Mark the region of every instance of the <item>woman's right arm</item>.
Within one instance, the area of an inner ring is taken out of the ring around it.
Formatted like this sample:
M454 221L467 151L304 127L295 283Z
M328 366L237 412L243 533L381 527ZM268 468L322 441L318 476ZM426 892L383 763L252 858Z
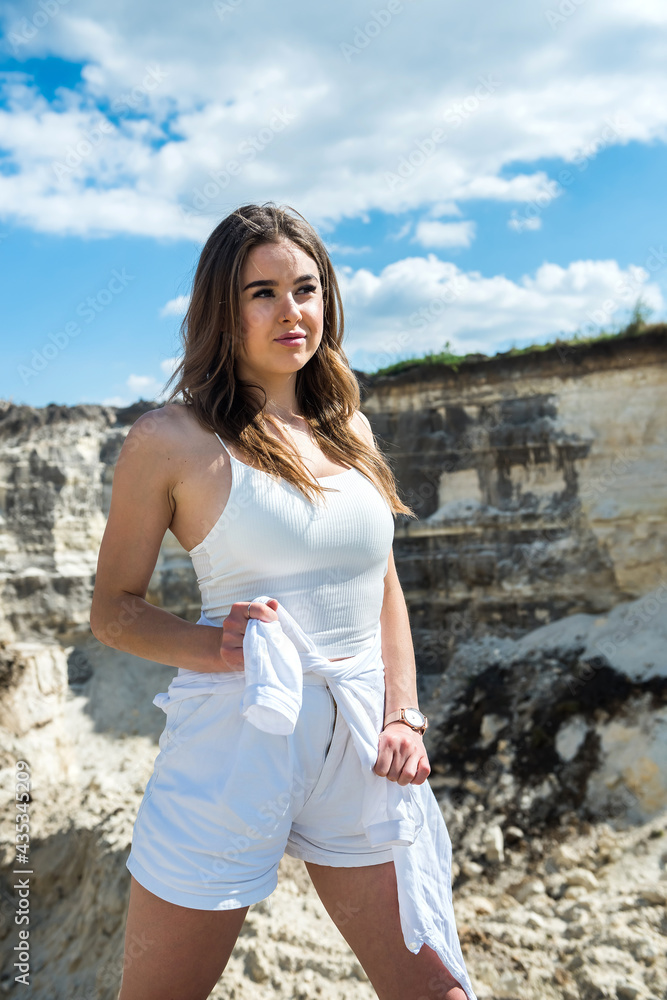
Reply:
M179 431L164 411L153 411L142 415L129 431L116 464L109 515L100 550L90 618L92 632L98 640L114 648L175 667L207 672L243 670L242 642L246 605L234 605L223 628L193 624L151 604L145 599L150 579L157 561L160 545L172 521L174 506L172 487L180 472L182 447Z

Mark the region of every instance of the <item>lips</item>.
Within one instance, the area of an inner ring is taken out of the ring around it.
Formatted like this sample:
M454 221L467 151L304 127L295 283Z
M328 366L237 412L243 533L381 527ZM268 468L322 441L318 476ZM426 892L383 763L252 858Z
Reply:
M278 343L279 342L292 344L306 339L306 334L299 332L295 332L290 334L284 335L280 338L276 338Z

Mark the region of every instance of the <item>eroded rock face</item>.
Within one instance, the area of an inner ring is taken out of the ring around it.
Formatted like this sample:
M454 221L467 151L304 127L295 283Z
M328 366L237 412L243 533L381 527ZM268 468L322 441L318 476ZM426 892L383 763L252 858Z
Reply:
M667 365L666 329L659 327L639 338L462 364L457 374L447 367L421 365L397 375L366 379L364 407L395 471L404 497L420 520L399 519L394 552L410 611L418 663L424 672L439 673L461 640L477 635L515 636L566 615L606 611L620 601L637 598L667 581L667 462Z
M474 642L462 647L425 708L432 720L426 743L433 769L430 781L453 837L455 906L464 955L480 1000L571 1000L607 996L661 997L667 977L667 835L664 801L650 802L642 786L626 797L598 804L594 796L611 776L616 786L628 778L613 756L595 755L589 741L621 724L640 734L659 721L659 711L647 704L647 684L664 682L667 671L632 654L582 672L577 667L596 654L598 636L623 621L631 628L638 609L632 604L614 611L615 620L579 615L545 627L517 641ZM166 688L175 670L108 649L90 639L67 651L54 644L23 644L4 654L0 720L0 803L3 873L13 859L11 797L14 760L20 756L32 762L33 784L31 857L36 877L32 901L33 978L53 1000L115 1000L122 972L124 923L130 886L125 864L140 800L151 772L165 716L151 704L153 694ZM268 900L252 906L228 968L212 995L213 999L317 996L329 1000L374 997L371 985L311 886L304 865L286 856L281 862L278 888ZM0 879L0 983L10 983L14 901L10 878ZM616 676L614 689L601 714L591 694L598 677ZM561 714L554 693L560 684L578 705ZM150 933L132 942L132 955L151 947ZM532 749L531 735L538 725L544 735ZM656 618L656 646L662 635ZM499 678L490 682L490 666Z
M617 606L609 616L574 615L538 629L518 640L487 638L462 644L430 696L430 759L442 785L445 808L451 803L451 837L474 838L475 814L502 817L502 825L537 831L558 827L562 817L573 814L589 822L611 821L622 824L648 822L667 811L667 586L637 601ZM642 627L643 653L630 641L645 608L656 608ZM610 634L617 639L612 648Z
M0 403L0 581L3 611L0 617L0 638L9 641L55 638L66 646L87 633L96 561L108 511L114 466L130 425L153 404L140 404L124 409L96 406L29 408ZM170 534L166 536L149 590L149 599L182 615L198 617L198 590L189 559Z
M13 802L15 761L28 761L31 775L30 832L30 868L34 875L30 900L31 994L53 1000L116 1000L123 968L123 935L131 881L125 864L130 848L134 821L155 757L165 714L151 704L154 693L166 689L175 670L108 649L90 639L68 654L76 654L77 672L70 671L64 649L56 644L20 644L2 651L0 685L0 990L14 987L13 948L16 942L14 877L14 817ZM369 1000L375 995L361 967L312 888L303 864L285 855L279 869L279 886L270 898L251 907L238 942L215 998L265 997L268 989L278 998L315 995L332 999L350 995ZM148 931L130 942L129 961L154 944Z
M480 1000L656 999L664 995L667 922L667 706L667 579L663 581L665 433L663 332L620 347L467 365L460 373L368 380L364 405L392 460L404 495L420 515L419 523L399 524L394 548L413 628L423 707L431 721L425 740L432 767L430 782L448 824L454 851L454 897L464 954ZM0 407L0 549L3 559L0 623L0 829L4 872L13 859L13 779L16 759L28 759L32 766L31 849L37 879L32 900L33 980L54 1000L115 1000L121 974L129 876L125 867L139 802L151 773L165 716L151 700L167 687L175 670L104 647L89 635L88 618L97 551L107 513L114 465L130 424L146 408L50 407L40 410L4 405ZM375 992L312 888L303 864L285 856L274 896L252 907L227 971L212 997L370 999ZM149 599L194 622L199 614L197 585L186 553L167 535L149 590ZM0 881L0 987L11 983L14 895L7 877ZM152 946L143 938L133 943L135 951Z

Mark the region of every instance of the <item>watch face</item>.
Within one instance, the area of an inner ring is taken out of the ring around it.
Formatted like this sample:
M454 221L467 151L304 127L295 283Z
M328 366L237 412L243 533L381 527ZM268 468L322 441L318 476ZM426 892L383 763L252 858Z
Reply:
M404 716L407 722L413 726L420 727L424 725L425 718L419 710L411 708L404 709Z

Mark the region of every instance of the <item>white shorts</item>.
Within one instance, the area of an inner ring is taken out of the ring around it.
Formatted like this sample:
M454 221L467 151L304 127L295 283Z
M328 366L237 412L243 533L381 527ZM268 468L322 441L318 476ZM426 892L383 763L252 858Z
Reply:
M160 749L137 816L127 868L140 884L158 897L185 907L206 910L238 909L264 899L276 889L278 865L284 853L302 860L335 867L359 867L392 861L392 847L372 848L361 824L362 790L361 760L324 677L311 671L303 676L303 702L293 734L273 735L253 727L241 714L242 689L204 693L167 705L167 723L159 741Z

